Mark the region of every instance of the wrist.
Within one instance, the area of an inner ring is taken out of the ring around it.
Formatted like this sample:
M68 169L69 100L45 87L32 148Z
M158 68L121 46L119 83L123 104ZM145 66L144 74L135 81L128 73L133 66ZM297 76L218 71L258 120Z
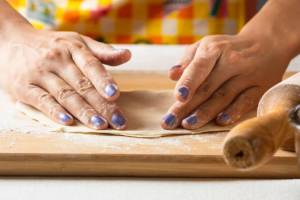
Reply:
M18 41L19 39L24 38L25 35L32 33L37 31L30 23L22 21L11 21L10 24L4 25L1 26L0 30L0 46L2 42L3 43Z
M20 36L26 32L33 31L34 29L32 25L22 16L16 11L5 1L0 1L0 44L8 41L13 38Z
M266 41L270 46L272 51L277 52L281 57L285 57L290 60L298 54L300 53L300 28L298 25L299 11L300 2L297 0L292 0L288 1L282 0L275 0L271 1L268 1L261 11L249 22L245 26L240 32L239 35L245 35L250 38L252 38L261 42Z
M287 32L278 30L270 25L269 27L268 25L260 29L259 28L254 26L253 27L247 26L249 27L246 26L242 29L238 35L251 40L254 41L258 42L263 45L268 46L267 48L268 50L273 52L274 56L279 56L289 61L294 57L300 53L300 37L295 35L291 30L291 32Z

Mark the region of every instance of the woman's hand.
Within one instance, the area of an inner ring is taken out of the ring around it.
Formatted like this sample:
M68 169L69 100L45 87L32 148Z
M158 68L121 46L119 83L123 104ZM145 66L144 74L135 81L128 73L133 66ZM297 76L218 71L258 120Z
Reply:
M59 32L30 30L26 31L0 43L0 67L6 70L2 84L13 97L40 110L53 120L64 125L72 125L74 122L74 117L90 128L97 129L106 129L109 125L116 129L126 129L126 120L122 113L114 101L119 95L118 87L111 76L105 69L103 64L113 65L111 66L119 65L129 60L131 56L130 52L124 49L118 50L108 45L94 41L90 38L71 32Z
M273 41L269 38L253 39L248 35L237 35L235 36L223 35L217 36L209 36L194 44L189 47L178 65L177 65L170 70L170 78L177 81L175 92L177 100L170 108L167 113L162 122L162 127L166 129L173 129L181 125L187 129L196 129L203 126L212 120L216 119L216 123L220 125L228 125L237 121L248 112L256 107L260 98L265 91L273 85L280 81L287 66L290 59L282 49L274 48L277 41Z

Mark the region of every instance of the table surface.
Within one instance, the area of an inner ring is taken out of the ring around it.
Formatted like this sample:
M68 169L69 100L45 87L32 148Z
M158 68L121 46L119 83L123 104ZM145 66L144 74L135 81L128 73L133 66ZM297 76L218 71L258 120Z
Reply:
M106 178L57 178L35 177L0 177L0 199L11 200L28 199L32 200L39 199L70 199L74 200L89 199L104 199L108 200L123 199L128 199L132 200L139 199L151 200L156 199L183 199L187 200L192 199L203 199L207 200L214 199L233 200L262 199L283 200L281 199L295 200L300 198L300 179L278 180L250 180L228 179L162 179ZM184 49L181 47L151 47L147 50L148 47L129 47L134 53L142 51L146 53L137 53L134 59L147 58L149 61L145 68L152 70L151 66L158 70L166 71L174 61L174 57L178 57ZM290 64L289 69L295 71L300 59L296 58ZM157 61L160 56L164 56L165 63L161 66ZM130 70L130 64L125 66L126 70ZM139 63L139 61L131 61L134 63Z

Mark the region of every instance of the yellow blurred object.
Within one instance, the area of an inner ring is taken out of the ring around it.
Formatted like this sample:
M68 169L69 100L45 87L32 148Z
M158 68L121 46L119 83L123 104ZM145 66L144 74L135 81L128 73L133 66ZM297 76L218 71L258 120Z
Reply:
M40 29L51 29L69 31L75 31L109 43L138 43L171 44L190 44L209 34L234 34L245 24L245 11L244 0L184 0L180 1L172 0L26 0L9 0L25 17L29 19L34 26Z

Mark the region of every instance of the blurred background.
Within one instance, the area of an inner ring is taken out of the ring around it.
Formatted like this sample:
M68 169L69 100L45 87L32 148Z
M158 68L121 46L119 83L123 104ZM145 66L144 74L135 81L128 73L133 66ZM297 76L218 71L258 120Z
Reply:
M39 29L51 29L69 31L76 31L94 38L108 43L123 44L135 44L139 43L148 44L190 44L202 38L203 36L213 34L236 34L242 27L262 6L266 0L9 0L10 3Z

